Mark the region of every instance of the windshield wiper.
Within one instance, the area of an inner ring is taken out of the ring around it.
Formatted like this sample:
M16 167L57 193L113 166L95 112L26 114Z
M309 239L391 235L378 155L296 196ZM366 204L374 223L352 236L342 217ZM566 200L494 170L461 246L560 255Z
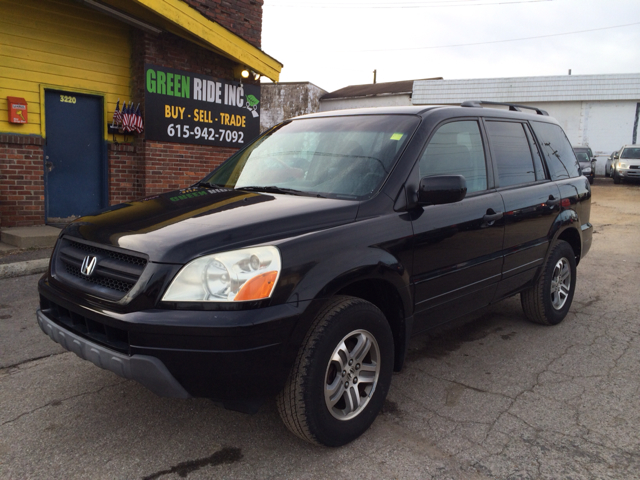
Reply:
M283 194L296 195L311 196L321 198L326 198L319 194L302 191L294 189L286 188L275 186L244 186L235 189L240 190L244 190L261 192L272 193L279 193Z

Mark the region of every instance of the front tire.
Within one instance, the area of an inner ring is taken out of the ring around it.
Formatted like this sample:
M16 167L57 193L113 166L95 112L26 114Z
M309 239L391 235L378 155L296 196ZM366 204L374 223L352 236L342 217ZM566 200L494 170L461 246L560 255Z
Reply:
M393 336L388 322L380 310L369 302L353 297L340 296L330 300L318 314L302 345L284 389L278 396L277 403L280 416L289 430L302 439L315 444L337 447L348 443L357 438L369 428L381 410L389 388L392 376L394 352Z
M613 177L614 184L619 184L621 183L621 179L619 175L618 175L616 170L614 170L612 175Z
M576 282L576 263L574 251L567 242L560 240L553 248L543 268L542 273L534 285L521 293L521 304L525 314L531 321L545 325L558 325L566 316L572 303Z

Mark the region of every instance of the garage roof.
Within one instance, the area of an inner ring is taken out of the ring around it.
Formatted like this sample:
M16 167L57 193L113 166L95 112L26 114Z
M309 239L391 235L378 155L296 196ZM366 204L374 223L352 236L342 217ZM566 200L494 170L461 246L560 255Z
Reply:
M388 95L411 94L414 89L414 82L421 81L423 82L442 79L442 77L420 80L408 80L402 81L348 86L338 90L326 94L321 98L322 100L344 98L351 98L371 96L382 95Z

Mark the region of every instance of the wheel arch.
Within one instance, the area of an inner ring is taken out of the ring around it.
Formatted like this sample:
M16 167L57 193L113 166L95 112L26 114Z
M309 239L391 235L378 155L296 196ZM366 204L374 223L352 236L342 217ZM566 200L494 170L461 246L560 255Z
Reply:
M403 365L409 336L410 336L412 325L412 317L406 314L407 311L400 294L393 284L380 279L363 279L345 286L335 294L350 296L363 299L374 305L382 311L390 326L393 334L394 348L394 371L400 371Z
M412 306L413 299L411 295L407 274L404 268L399 264L390 264L386 262L379 262L348 269L331 280L318 290L315 296L310 302L294 329L289 340L284 364L289 364L295 357L318 312L327 301L337 295L344 295L362 299L371 303L381 310L387 319L392 330L394 343L394 371L399 371L403 364L409 337L413 325Z
M556 240L561 240L565 241L570 245L574 252L577 266L581 257L582 243L580 234L576 228L566 228L557 235Z
M577 213L573 210L569 209L560 213L553 224L549 234L550 241L545 260L548 256L556 242L560 240L566 241L570 245L574 252L577 266L580 261L582 253L582 238L579 229L580 219Z

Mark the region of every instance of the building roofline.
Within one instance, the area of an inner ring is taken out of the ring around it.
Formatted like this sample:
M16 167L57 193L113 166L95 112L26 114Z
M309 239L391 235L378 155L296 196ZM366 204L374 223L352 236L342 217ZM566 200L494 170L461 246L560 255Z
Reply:
M174 27L173 33L180 34L189 40L223 55L252 70L273 80L278 81L283 64L216 22L211 20L182 0L132 0L128 1L110 0L103 0L106 4L136 16L136 7L143 7Z
M457 104L464 101L481 99L502 102L518 103L537 102L582 101L594 100L599 101L634 100L640 99L640 73L628 74L570 75L554 76L489 78L446 80L439 82L415 81L412 102L417 105L438 104Z
M351 98L368 97L382 95L393 95L412 94L414 87L414 82L419 80L405 80L401 81L377 83L373 84L351 85L329 93L320 98L321 100L344 99ZM442 77L435 77L433 78L423 79L418 81L442 80Z

